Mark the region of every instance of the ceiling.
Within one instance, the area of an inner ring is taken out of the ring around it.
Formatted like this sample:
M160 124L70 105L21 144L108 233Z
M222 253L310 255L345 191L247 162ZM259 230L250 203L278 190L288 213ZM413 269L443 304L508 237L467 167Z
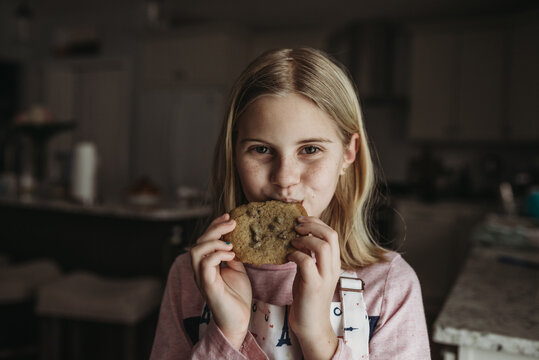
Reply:
M273 0L269 1L235 0L224 1L220 0L162 0L164 16L177 22L192 20L203 20L236 22L255 27L265 27L317 25L330 25L336 23L344 23L355 20L396 20L417 19L431 17L464 16L499 13L514 11L536 4L534 0L362 0L310 0Z
M346 23L356 20L380 20L405 21L439 17L471 16L506 13L525 9L532 6L537 6L537 0L331 0L274 0L268 1L252 0L99 0L85 1L63 0L27 0L30 6L50 14L60 14L68 15L85 13L125 20L127 11L137 11L143 15L146 1L158 1L161 5L163 18L174 25L204 21L236 23L254 28L272 28L302 26L329 26ZM22 0L7 0L17 4Z

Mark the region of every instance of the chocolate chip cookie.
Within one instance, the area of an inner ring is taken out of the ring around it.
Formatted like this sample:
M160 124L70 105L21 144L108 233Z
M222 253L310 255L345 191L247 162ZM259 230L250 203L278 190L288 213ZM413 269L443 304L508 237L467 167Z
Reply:
M295 225L299 216L307 216L307 212L300 203L288 203L272 200L264 202L253 202L237 207L230 212L231 218L236 220L237 224L232 232L224 236L224 240L233 243L233 250L240 261L256 265L267 264L286 264L288 254L294 251L289 241L300 235L295 232Z

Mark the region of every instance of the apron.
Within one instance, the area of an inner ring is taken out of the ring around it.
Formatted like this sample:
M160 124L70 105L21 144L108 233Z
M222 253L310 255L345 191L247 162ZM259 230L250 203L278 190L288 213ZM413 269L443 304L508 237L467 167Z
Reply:
M330 317L331 324L338 338L343 340L344 344L351 348L354 359L362 360L369 358L368 342L369 338L369 322L363 297L364 284L362 280L358 278L355 272L342 271L339 281L340 302L331 302ZM254 299L252 305L252 313L249 326L249 330L269 359L302 359L302 352L295 334L289 329L288 320L289 305L281 306L270 304ZM204 334L209 323L210 314L207 306L205 306L203 312L199 329L200 338Z

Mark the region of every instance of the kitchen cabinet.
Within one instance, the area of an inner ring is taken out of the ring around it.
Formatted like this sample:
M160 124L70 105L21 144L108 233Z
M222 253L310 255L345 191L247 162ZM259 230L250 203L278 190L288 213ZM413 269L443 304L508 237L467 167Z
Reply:
M535 141L539 141L539 108L538 104L539 92L539 20L522 19L521 21L516 21L510 30L511 46L511 55L509 71L510 75L510 81L509 86L511 90L508 99L508 116L511 122L507 133L510 139L514 140Z
M165 196L176 197L176 191L179 186L186 186L206 190L209 180L212 152L218 133L225 109L226 97L233 82L247 62L247 48L244 32L234 27L212 25L186 27L148 35L141 40L140 86L135 107L135 121L133 129L133 173L136 177L147 175L161 187Z
M465 31L457 33L457 90L458 88L455 116L455 137L459 140L467 141L482 140L497 140L502 138L504 102L504 59L505 35L502 29L478 29Z
M426 139L433 140L447 138L454 130L454 114L456 86L456 81L454 76L454 70L456 66L456 38L451 33L445 32L432 33L425 32L414 35L412 42L412 56L411 109L409 133L413 139Z
M495 28L471 28L457 29L422 29L415 32L412 38L412 47L411 110L409 132L410 137L415 140L456 140L461 141L496 140L501 138L503 125L504 57L505 36L502 30Z
M407 198L400 198L395 201L395 210L399 216L395 216L394 231L394 238L397 245L396 249L412 267L417 273L422 289L423 297L427 318L431 319L438 314L447 295L458 273L469 246L469 236L474 226L480 222L486 211L486 207L472 202L442 201L434 203L427 203Z
M61 200L19 199L9 199L0 197L0 216L3 222L0 231L0 252L9 255L10 259L16 262L45 257L52 259L58 263L64 272L83 270L110 277L155 276L165 279L175 257L189 246L193 244L199 233L199 227L211 213L211 207L199 205L177 206L177 204L149 207L139 207L116 203L108 203L97 205L81 205Z
M517 15L510 17L416 25L411 27L411 106L408 133L411 140L459 142L486 141L495 142L506 141L527 142L539 140L539 109L536 102L539 97L539 45L539 21L536 16Z
M56 61L45 65L44 78L44 100L58 120L71 120L76 124L72 134L59 135L50 145L49 154L69 153L76 142L83 141L93 142L97 147L99 163L98 170L98 194L101 199L118 200L124 195L128 182L129 171L130 105L130 71L128 62L122 59L87 59L79 60ZM48 160L52 179L59 174L55 157L51 156Z
M214 145L217 139L221 121L224 113L226 95L222 89L210 87L187 87L175 90L163 89L146 90L142 92L136 106L137 117L138 121L134 129L133 141L138 145L133 148L133 156L135 160L132 171L135 176L148 176L161 187L165 196L169 195L176 199L176 192L179 186L193 187L205 191L209 182L210 172Z

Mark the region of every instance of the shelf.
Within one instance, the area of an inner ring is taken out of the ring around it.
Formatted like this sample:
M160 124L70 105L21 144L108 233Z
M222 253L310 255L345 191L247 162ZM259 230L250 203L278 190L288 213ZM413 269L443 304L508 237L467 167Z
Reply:
M54 136L62 132L71 130L75 127L75 123L72 121L55 121L57 122L37 123L29 123L15 124L13 128L15 132L28 136L32 139L33 148L34 175L38 181L45 179L47 146L49 140Z

